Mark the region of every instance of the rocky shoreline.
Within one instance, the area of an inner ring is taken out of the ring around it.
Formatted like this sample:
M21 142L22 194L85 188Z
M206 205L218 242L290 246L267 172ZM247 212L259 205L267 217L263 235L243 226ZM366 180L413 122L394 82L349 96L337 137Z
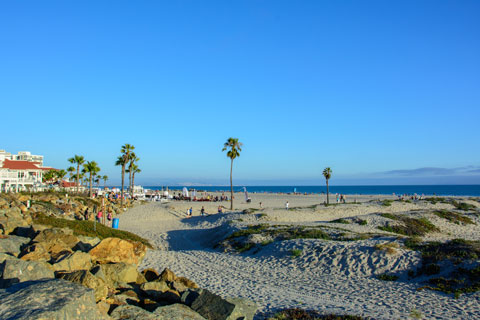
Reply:
M252 319L257 309L255 303L245 299L230 298L226 299L200 288L192 280L177 276L166 267L161 273L153 269L137 270L148 249L144 243L113 237L102 238L80 235L68 228L59 228L36 223L36 215L66 218L71 220L80 219L86 208L92 209L99 203L89 198L78 196L69 198L62 194L0 194L0 300L0 319L191 319ZM110 202L105 205L116 213L122 213L116 204Z

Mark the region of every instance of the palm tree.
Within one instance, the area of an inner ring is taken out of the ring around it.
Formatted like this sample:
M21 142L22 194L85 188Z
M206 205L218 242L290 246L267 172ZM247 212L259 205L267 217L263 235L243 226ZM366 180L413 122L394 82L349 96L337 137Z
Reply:
M54 170L48 170L48 171L44 173L42 177L42 181L45 183L52 183L54 182L56 177L57 177L57 172Z
M77 188L76 192L78 193L79 189L79 183L80 167L85 161L84 157L79 155L75 155L75 156L67 160L73 164L77 164L77 165L76 184Z
M74 175L75 169L75 168L71 166L67 168L67 172L69 173L70 177L71 180Z
M131 177L132 175L131 186L130 184L131 190L131 195L133 196L134 183L135 175L136 173L140 173L141 171L136 163L133 163L135 164L129 166L129 169L126 170L126 172L130 173Z
M129 144L125 144L125 145L121 147L121 151L122 155L118 157L116 162L115 165L120 166L122 167L122 171L121 186L122 186L121 193L121 206L123 207L124 188L125 168L127 164L130 160L130 156L133 151L135 148L134 146Z
M103 175L102 179L104 180L104 190L106 187L106 183L108 179L108 176L107 175Z
M327 206L329 203L329 186L328 182L331 177L332 171L329 166L323 170L323 176L324 176L326 180L327 192Z
M100 169L95 161L88 161L85 165L84 163L84 168L87 173L89 173L89 195L91 198L92 194L92 189L93 179L94 175L100 171Z
M231 192L231 210L233 210L233 182L232 178L233 168L233 161L235 158L240 156L240 151L242 151L241 147L242 147L243 144L238 141L238 138L234 138L230 137L224 145L222 152L227 150L228 149L227 155L231 160L230 180Z
M140 173L141 171L137 165L133 165L135 166L131 169L133 169L132 178L132 190L134 185L135 175L136 173Z
M140 160L135 154L133 151L130 155L128 170L126 170L129 174L129 191L131 196L133 196L133 188L132 179L133 169L132 169L136 162Z
M59 180L62 181L67 174L67 172L63 169L56 171L56 175Z

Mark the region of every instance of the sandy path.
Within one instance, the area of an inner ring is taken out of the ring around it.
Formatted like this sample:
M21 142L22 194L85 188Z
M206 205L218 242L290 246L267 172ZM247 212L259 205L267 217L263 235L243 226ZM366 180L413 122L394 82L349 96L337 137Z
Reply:
M148 204L131 209L120 217L120 228L134 232L151 240L158 250L150 250L140 268L152 267L160 270L167 267L179 275L188 277L203 287L223 296L235 296L248 298L257 302L261 308L256 318L263 319L265 312L287 307L309 308L331 312L346 313L372 317L376 319L407 319L413 310L419 310L427 319L474 319L480 317L480 294L466 295L456 299L443 294L430 291L415 291L419 285L405 281L389 282L376 280L371 274L371 270L384 264L389 268L405 269L419 257L400 256L392 261L373 255L365 249L365 245L360 242L337 243L318 240L294 240L278 242L267 246L257 254L243 255L222 253L211 249L212 243L220 238L228 229L227 220L236 216L226 216L196 217L184 220L182 212L167 205L155 204ZM293 259L287 254L291 248L302 248L304 253L301 257Z

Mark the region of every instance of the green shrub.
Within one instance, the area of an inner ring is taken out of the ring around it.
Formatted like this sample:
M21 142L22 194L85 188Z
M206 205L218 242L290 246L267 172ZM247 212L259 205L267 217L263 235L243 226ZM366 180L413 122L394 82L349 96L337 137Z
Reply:
M445 210L437 210L432 213L434 214L441 218L448 220L450 222L457 224L463 223L464 224L474 224L474 223L470 218L460 214L451 211Z
M291 309L286 309L279 312L272 318L268 320L330 320L363 320L363 318L359 316L351 315L324 314L317 311L300 309L301 308L289 308Z
M342 218L338 218L340 219L336 219L329 222L331 223L335 223L346 224L350 224L350 222L349 221Z
M359 219L358 220L359 225L367 225L367 220Z
M463 202L458 202L454 200L451 203L456 209L466 211L473 210L477 209L477 207L473 205Z
M290 252L292 256L293 257L297 257L301 256L301 255L303 251L300 249L292 249Z
M398 276L390 274L381 274L377 276L377 279L385 281L394 281L398 280Z
M393 220L398 220L398 217L392 214L388 213L380 213L380 216Z
M140 242L146 245L147 247L152 248L152 245L145 239L130 232L111 228L98 223L97 222L94 228L94 222L92 221L67 220L62 218L58 218L41 214L37 214L34 218L35 223L61 228L68 228L73 230L74 235L79 235L92 237L96 237L103 239L110 237L114 237L122 239Z
M436 227L425 218L418 218L420 219L405 217L399 217L396 219L404 223L402 224L391 226L389 225L376 227L379 229L385 231L404 235L409 236L422 236L429 232L438 231L440 230Z
M393 200L386 199L382 201L382 206L391 206L393 202Z

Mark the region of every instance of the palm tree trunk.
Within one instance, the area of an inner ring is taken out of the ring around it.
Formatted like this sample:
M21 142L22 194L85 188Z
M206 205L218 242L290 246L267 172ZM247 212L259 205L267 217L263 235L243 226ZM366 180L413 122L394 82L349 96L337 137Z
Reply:
M231 161L230 181L231 191L231 210L233 210L233 182L232 178L233 168L233 158Z
M327 206L329 203L329 189L328 180L326 180L327 190Z
M79 169L80 165L78 164L77 165L76 183L76 192L78 195L79 189Z
M133 197L133 190L134 186L135 172L133 172L132 177L132 199Z
M132 175L132 171L130 168L129 176L130 190L130 194L132 198L133 196L133 182Z
M93 179L93 175L94 174L90 173L89 186L89 197L92 197L92 187Z
M122 179L121 186L121 207L123 207L123 203L124 189L124 185L125 169L125 165L122 165L122 177L121 181Z

